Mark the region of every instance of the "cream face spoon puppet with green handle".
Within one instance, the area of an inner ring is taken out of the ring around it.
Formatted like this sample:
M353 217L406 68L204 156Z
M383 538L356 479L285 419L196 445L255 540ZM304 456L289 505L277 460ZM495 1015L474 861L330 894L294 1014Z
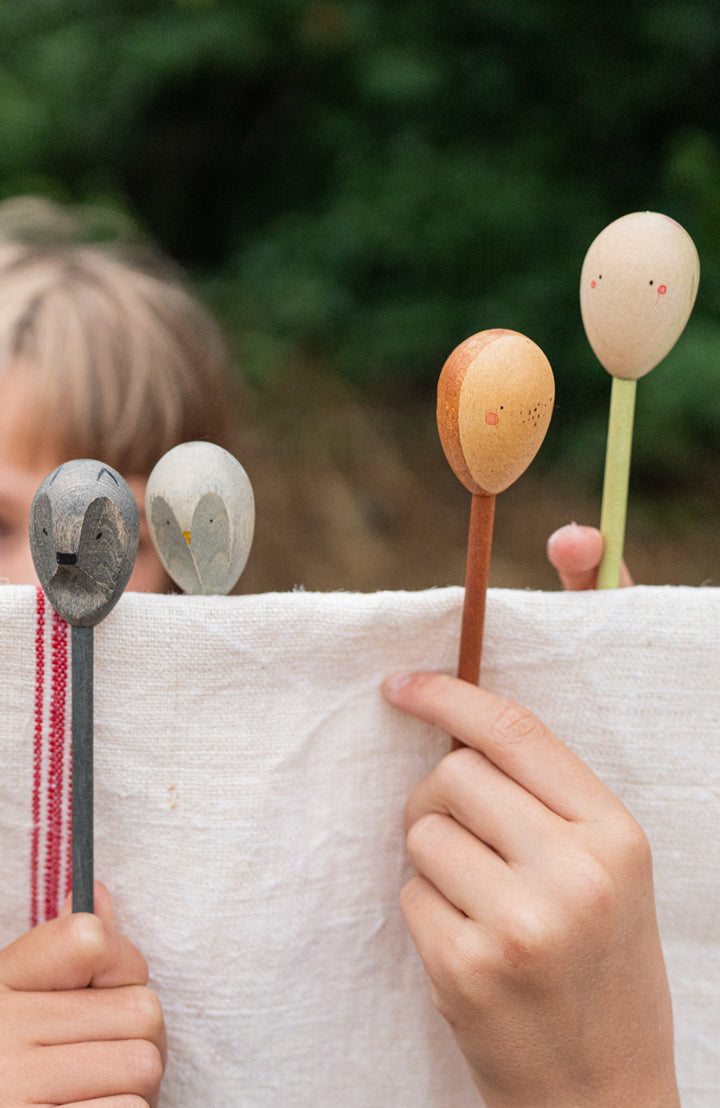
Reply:
M53 608L71 627L72 699L72 912L94 912L93 774L94 707L93 700L94 654L94 627L111 611L126 587L135 562L139 533L139 510L132 491L118 472L99 461L83 459L62 464L43 481L33 499L30 515L30 545L37 576Z
M692 239L677 222L657 212L635 212L619 218L607 226L592 243L583 262L580 284L581 313L588 340L600 363L613 376L600 527L604 542L604 552L598 575L598 588L618 587L624 542L633 422L637 380L655 367L669 352L684 330L694 304L699 281L699 259Z

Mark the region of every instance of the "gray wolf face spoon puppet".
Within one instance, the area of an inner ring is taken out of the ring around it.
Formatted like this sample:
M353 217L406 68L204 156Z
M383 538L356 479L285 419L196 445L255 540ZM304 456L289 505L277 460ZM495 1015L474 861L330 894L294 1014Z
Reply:
M100 622L110 611L124 591L132 571L137 551L139 532L139 515L137 503L128 485L118 472L99 461L84 459L65 463L53 471L39 486L32 503L30 515L30 542L35 568L43 588L57 613L73 626L91 627Z

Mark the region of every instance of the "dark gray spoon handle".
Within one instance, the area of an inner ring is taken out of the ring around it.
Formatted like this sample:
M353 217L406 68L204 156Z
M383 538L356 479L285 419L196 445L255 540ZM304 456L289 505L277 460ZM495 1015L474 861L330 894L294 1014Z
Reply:
M93 734L94 730L93 707L94 627L71 626L72 685L72 912L94 912L94 804Z

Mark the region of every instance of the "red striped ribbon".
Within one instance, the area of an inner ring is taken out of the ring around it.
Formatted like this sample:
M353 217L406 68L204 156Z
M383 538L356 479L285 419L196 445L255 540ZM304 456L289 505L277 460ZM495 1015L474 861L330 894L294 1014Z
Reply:
M71 887L71 716L69 704L69 627L50 607L42 591L38 588L36 606L34 728L30 894L30 926L55 918Z

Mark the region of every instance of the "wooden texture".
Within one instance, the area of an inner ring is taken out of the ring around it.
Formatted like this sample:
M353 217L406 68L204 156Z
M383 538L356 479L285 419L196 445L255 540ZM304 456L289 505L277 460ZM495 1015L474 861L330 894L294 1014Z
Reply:
M479 683L488 578L491 554L496 497L474 494L471 501L462 625L458 672L460 678L474 684Z
M188 594L226 594L232 589L245 566L252 545L255 519L254 495L250 481L243 467L231 454L214 444L203 442L190 442L175 447L162 457L151 473L146 490L146 512L151 536L163 565L179 587Z
M554 404L554 379L550 365L543 352L528 338L514 331L494 329L472 336L456 348L445 363L439 379L437 414L439 434L447 459L459 479L470 492L496 495L515 481L532 461L546 434Z
M456 348L445 363L438 384L437 424L443 449L457 477L472 494L458 676L472 683L479 683L486 596L490 562L496 494L508 487L529 465L540 446L548 428L554 404L554 378L547 358L531 340L513 330L493 329L471 336Z
M460 645L457 676L470 683L479 684L480 678L487 589L491 556L496 496L482 494L472 494L470 515ZM455 749L463 744L453 737L451 748Z
M61 617L74 626L93 626L105 617L119 599L130 577L136 556L139 532L139 514L137 504L129 487L119 473L99 461L84 459L69 462L57 468L42 482L33 499L30 515L30 545L38 578L52 605Z
M611 375L628 379L637 379L653 369L668 353L682 333L693 308L699 281L699 259L692 239L680 225L666 216L653 212L635 212L622 217L607 226L591 244L583 263L580 286L581 313L587 337L599 361Z

